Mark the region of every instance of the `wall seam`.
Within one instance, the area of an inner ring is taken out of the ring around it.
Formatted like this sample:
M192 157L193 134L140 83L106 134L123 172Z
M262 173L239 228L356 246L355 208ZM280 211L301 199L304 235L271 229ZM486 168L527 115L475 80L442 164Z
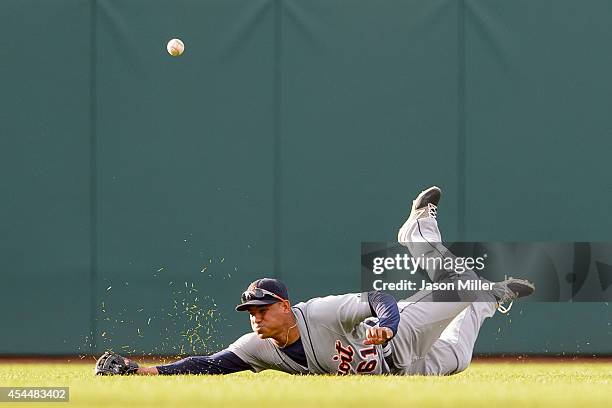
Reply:
M281 40L282 28L282 0L274 0L274 89L274 145L273 172L274 176L273 189L273 260L273 276L279 279L282 277L281 264L281 253L282 247L281 243L282 225L281 206L282 202L281 191L281 163L281 87L282 83L281 79L281 48L282 44Z
M97 292L98 264L97 241L98 224L97 213L97 104L97 0L91 0L90 21L90 113L90 198L90 289L90 352L97 355L97 330L98 332L96 311L97 307Z
M458 141L457 156L457 175L458 199L457 204L458 208L457 229L458 238L461 242L466 239L465 231L466 225L466 168L467 164L466 159L466 82L465 72L466 70L465 51L465 0L459 0L458 4L457 37L457 132Z

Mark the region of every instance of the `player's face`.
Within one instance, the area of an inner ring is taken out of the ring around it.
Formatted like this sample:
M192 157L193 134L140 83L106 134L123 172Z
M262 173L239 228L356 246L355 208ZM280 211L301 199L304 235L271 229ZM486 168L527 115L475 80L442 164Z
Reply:
M284 318L283 306L281 302L278 302L273 304L260 306L252 306L248 309L252 329L261 339L272 337L281 331L283 326Z

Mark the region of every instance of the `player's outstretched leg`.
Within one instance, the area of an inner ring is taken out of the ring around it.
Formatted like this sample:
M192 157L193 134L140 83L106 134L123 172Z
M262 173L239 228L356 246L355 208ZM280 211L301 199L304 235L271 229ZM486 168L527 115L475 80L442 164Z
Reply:
M441 259L457 258L442 242L442 236L437 223L437 206L440 200L442 192L439 187L433 186L421 192L413 201L410 215L399 230L397 238L400 245L407 247L413 257L433 261L431 262L424 261L424 268L432 282L464 280L474 280L479 278L472 270L466 270L459 273L451 269L444 269L441 264Z
M410 298L397 304L400 308L401 318L397 333L392 341L394 350L392 356L395 367L401 372L408 373L416 360L423 359L441 333L457 315L470 305L472 301L458 302L434 302L435 293L428 291L421 291ZM441 189L433 186L420 193L413 202L410 216L400 229L398 235L398 241L401 245L406 246L414 257L449 257L454 256L442 244L442 238L436 221L437 211L437 206L441 196ZM451 271L428 269L427 273L432 281L437 282L445 280L451 281L464 278ZM465 278L472 277L473 272L469 271ZM492 296L489 300L493 301Z
M392 341L394 346L393 361L396 367L405 374L424 374L426 357L442 333L457 317L461 313L467 314L474 301L481 304L472 308L479 311L474 319L467 319L472 323L467 327L477 328L470 331L461 342L462 348L470 351L463 353L462 363L471 361L471 351L480 327L485 318L492 314L497 304L512 300L517 297L525 296L533 292L533 285L526 281L512 278L506 281L496 283L491 291L461 294L459 302L440 301L439 293L428 291L422 291L400 303L401 319L397 334ZM441 190L434 186L422 191L413 202L411 214L398 233L398 242L409 249L414 257L450 258L455 256L442 244L442 237L437 224L437 206L441 196ZM475 272L470 270L459 273L441 268L431 268L426 271L433 282L457 282L461 280L480 280ZM452 347L448 347L448 353L457 352Z
M437 206L440 200L442 192L439 187L432 186L420 193L413 201L411 211L409 216L400 229L397 237L398 243L408 248L410 252L413 256L435 257L440 256L445 256L449 251L441 244L442 240L441 234L437 224ZM429 278L436 283L441 277L436 275L435 271L428 270Z

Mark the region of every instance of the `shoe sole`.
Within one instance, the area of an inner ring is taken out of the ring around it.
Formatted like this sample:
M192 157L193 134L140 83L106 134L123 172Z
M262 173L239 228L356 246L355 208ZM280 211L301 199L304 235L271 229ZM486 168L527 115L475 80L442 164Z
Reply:
M517 298L525 297L530 295L535 292L535 285L531 282L520 280L516 280L508 283L507 286L511 291L517 294Z
M441 195L442 192L440 188L436 186L432 186L424 190L417 196L413 202L413 206L412 209L413 211L421 208L422 207L416 207L417 203L419 203L423 196L433 190L438 190L440 195Z

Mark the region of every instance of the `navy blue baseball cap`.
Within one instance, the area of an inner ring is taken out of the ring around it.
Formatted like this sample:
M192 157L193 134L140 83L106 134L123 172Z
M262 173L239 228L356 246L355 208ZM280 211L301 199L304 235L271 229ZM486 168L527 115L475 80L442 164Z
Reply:
M279 280L271 278L263 278L257 280L250 284L246 291L241 294L241 304L237 305L235 309L238 311L245 311L251 306L258 306L271 304L288 299L289 298L287 288L285 284Z

